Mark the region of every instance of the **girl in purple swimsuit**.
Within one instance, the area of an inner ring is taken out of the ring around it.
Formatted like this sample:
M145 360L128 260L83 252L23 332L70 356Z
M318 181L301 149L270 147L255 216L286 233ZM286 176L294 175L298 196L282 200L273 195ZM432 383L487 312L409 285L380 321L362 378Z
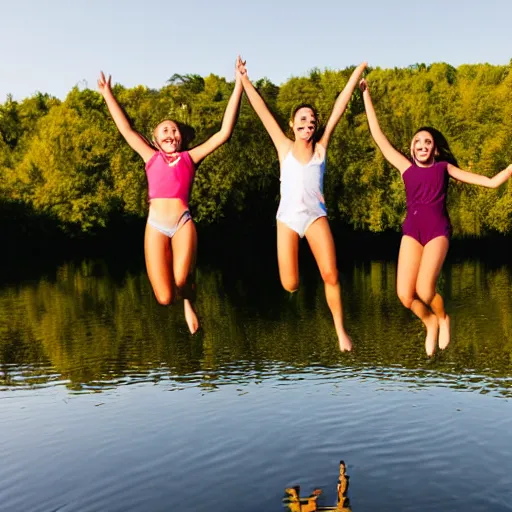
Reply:
M438 343L440 349L446 348L450 341L450 320L445 311L443 298L436 292L436 283L448 250L451 226L446 207L446 193L450 177L463 182L496 189L512 175L512 164L492 178L462 170L447 161L437 161L440 149L433 129L421 128L415 134L411 142L411 151L412 162L392 146L380 128L372 102L367 83L363 78L360 84L371 134L386 160L400 171L405 185L407 205L407 214L403 226L403 235L399 252L397 276L397 294L403 305L419 317L426 327L425 347L427 355L433 355Z
M187 151L183 151L184 141L177 122L170 120L163 120L155 129L153 135L153 147L133 129L111 90L111 76L107 80L102 72L98 81L98 86L118 130L132 148L141 156L145 163L148 183L149 213L146 227L144 244L146 265L149 279L158 302L163 305L169 305L175 297L175 288L179 289L184 300L184 311L187 324L191 333L195 333L199 326L198 318L192 304L194 294L191 276L195 264L197 244L196 228L188 210L188 202L196 166L207 156L227 141L232 133L235 123L243 89L239 72L236 71L235 87L227 106L220 130L203 143Z

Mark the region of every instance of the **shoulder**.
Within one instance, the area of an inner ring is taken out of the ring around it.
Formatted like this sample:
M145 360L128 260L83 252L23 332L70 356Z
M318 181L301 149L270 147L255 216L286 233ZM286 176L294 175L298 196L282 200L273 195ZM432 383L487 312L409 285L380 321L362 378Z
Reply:
M290 147L282 156L280 159L280 164L281 168L293 164L293 162L292 147Z
M436 162L436 166L439 170L439 172L445 174L449 174L449 170L448 168L450 164L446 161L438 161L440 162Z
M320 163L325 163L326 157L326 148L320 143L315 144L314 159Z
M418 168L414 162L411 162L409 166L402 172L402 177L404 177L408 171L414 169L414 168Z
M182 158L186 161L189 162L189 161L192 162L192 158L189 150L187 150L180 152L179 155Z
M193 160L188 150L179 153L180 156L184 163L189 167L193 169L197 166L196 165Z
M151 157L145 163L145 168L147 169L154 164L154 162L160 157L161 159L161 155L159 151L155 151Z
M285 136L286 140L279 148L276 147L277 152L279 161L282 166L285 161L290 156L293 146L293 142Z

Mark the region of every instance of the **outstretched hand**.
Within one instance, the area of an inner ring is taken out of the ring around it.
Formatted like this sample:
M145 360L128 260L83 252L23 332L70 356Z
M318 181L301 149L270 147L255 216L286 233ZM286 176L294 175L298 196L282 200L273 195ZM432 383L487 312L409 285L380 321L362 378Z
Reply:
M366 79L362 78L359 83L359 87L361 91L362 92L369 91L369 88Z
M108 75L108 78L106 78L102 70L101 72L97 82L100 93L103 94L107 91L109 91L111 87L111 75Z
M237 56L237 57L235 69L236 75L236 79L237 79L241 80L244 75L247 75L246 62L246 61L242 59L240 55Z

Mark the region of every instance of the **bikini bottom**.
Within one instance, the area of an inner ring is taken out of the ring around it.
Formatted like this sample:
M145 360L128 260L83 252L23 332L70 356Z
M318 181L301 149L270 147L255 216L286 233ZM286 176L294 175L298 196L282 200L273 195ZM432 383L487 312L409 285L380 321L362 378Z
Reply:
M162 218L154 213L150 207L147 223L148 224L158 231L171 238L175 235L178 230L189 221L192 220L189 210L185 210L179 217L177 220L173 220L169 221Z
M326 213L320 210L316 212L306 211L290 213L278 212L277 216L276 218L298 234L302 238L303 238L307 230L318 218L326 216Z

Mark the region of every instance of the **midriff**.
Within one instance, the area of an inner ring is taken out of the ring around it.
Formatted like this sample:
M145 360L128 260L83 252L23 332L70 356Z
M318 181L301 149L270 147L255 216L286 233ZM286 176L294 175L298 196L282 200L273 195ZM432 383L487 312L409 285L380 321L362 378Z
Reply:
M182 199L176 198L155 198L150 201L151 208L154 212L158 214L159 217L168 218L179 217L184 211L188 210L188 207Z

